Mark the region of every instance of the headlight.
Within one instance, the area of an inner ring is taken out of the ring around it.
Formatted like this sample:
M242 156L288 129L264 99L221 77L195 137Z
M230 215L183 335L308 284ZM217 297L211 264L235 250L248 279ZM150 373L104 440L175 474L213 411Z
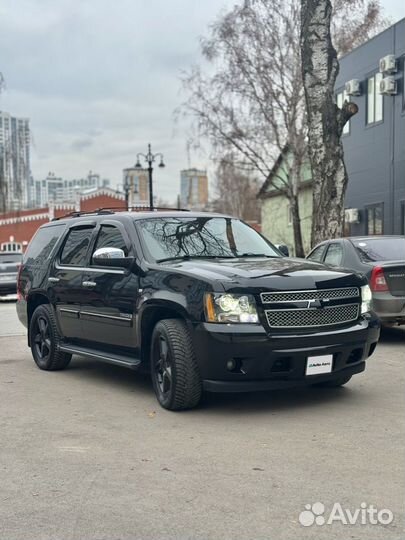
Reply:
M361 298L362 302L361 307L361 313L363 314L371 311L372 303L372 293L370 288L369 285L365 285L361 287Z
M207 322L234 323L258 323L258 316L256 308L256 304L253 296L248 294L242 295L238 294L218 293L206 293L204 299L206 318Z

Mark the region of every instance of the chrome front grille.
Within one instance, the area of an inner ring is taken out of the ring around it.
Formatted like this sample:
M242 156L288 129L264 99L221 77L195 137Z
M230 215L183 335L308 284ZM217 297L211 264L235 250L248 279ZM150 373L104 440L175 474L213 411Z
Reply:
M276 309L266 310L265 313L268 324L271 328L303 328L329 326L348 323L356 320L359 315L359 303L354 304L348 304L336 306L329 306L321 308L312 308L308 309L304 308L292 309Z
M270 292L260 293L262 304L284 302L299 302L309 300L323 300L327 299L334 300L342 299L357 298L360 296L360 290L356 287L352 287L348 288L341 288L317 290L296 291L280 292Z

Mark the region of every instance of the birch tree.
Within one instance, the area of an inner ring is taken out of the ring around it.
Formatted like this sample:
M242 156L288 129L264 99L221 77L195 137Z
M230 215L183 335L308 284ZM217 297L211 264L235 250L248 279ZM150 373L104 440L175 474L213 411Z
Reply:
M274 176L270 188L278 191L288 198L291 210L295 249L297 256L304 256L299 203L302 165L307 158L307 126L301 62L300 35L300 0L245 0L226 12L211 26L208 38L202 40L201 47L206 67L195 66L183 79L183 86L188 96L180 110L193 119L194 142L209 141L212 149L212 157L220 162L228 154L232 154L235 167L263 181L267 179L275 161L288 145L292 157L285 165L287 174L281 178ZM341 51L346 52L385 25L378 2L369 0L334 0L334 35Z
M312 246L327 238L335 238L343 235L344 217L344 200L348 179L343 157L343 145L341 140L344 124L358 111L357 104L345 101L341 110L336 106L334 95L335 82L339 71L339 64L336 50L332 44L331 29L332 6L330 0L301 0L301 28L302 70L305 93L308 125L309 155L311 163L313 180L313 214L311 240Z

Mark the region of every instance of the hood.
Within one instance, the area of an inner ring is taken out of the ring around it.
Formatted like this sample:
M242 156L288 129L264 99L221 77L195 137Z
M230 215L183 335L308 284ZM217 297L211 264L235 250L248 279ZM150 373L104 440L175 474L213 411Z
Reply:
M362 275L348 270L337 269L303 259L284 257L278 258L251 258L210 260L199 259L184 261L178 261L170 263L171 271L175 270L187 275L209 282L217 281L219 286L216 290L221 291L220 283L225 291L236 292L249 288L255 293L271 290L289 291L309 289L360 286L367 282Z

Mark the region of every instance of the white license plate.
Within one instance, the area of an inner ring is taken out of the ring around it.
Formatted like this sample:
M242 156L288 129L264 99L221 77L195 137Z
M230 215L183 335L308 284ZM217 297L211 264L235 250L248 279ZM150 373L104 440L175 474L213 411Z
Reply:
M307 357L306 374L307 376L314 375L323 374L332 372L333 360L333 355L325 355L321 356Z

